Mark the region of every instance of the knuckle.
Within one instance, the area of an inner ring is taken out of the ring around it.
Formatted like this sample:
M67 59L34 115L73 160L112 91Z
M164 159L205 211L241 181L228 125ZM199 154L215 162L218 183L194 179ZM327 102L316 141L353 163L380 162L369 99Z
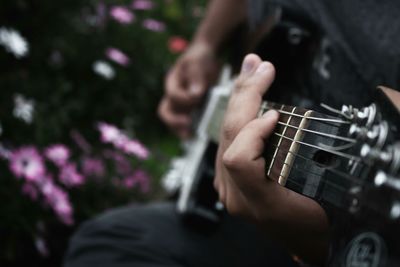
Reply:
M230 153L228 149L227 151L225 151L222 157L222 162L227 169L237 169L241 164L241 160L240 155L239 155L235 153Z

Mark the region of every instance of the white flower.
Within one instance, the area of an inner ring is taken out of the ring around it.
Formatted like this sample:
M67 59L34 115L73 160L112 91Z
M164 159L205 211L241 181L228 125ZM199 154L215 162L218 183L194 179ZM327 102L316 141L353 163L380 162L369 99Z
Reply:
M29 99L25 99L21 94L16 94L14 97L14 101L15 107L14 105L13 115L29 124L32 123L33 119L34 107L34 101Z
M0 27L0 45L4 46L5 49L9 52L13 54L16 58L20 58L28 55L29 51L29 45L25 39L20 34L20 33L13 29L8 29L4 27Z
M104 78L108 80L110 80L114 78L115 76L115 72L111 65L104 61L95 61L93 65L93 71Z

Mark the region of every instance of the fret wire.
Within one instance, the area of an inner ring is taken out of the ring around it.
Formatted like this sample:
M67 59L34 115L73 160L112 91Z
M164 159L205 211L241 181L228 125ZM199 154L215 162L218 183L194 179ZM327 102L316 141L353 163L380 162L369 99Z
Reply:
M295 140L291 138L285 136L278 133L274 132L274 134L281 137L306 146L311 147L328 152L335 155L359 162L362 160L358 157L337 151L331 150L321 147L311 144Z
M355 182L362 186L371 187L369 188L376 187L372 184L364 181L359 180L359 178L355 177L351 177L345 173L342 172L334 169L326 169L324 170L335 172L341 178L349 180L351 182ZM338 190L342 192L346 192L349 190L343 186L334 183L328 180L324 180L324 183L331 186L335 187ZM383 211L377 208L370 205L362 204L360 206L364 206L381 215L386 215ZM296 166L291 166L295 169L321 177L321 175L316 174L308 170L300 168ZM291 153L296 157L299 157L305 159L303 160L311 161L315 164L313 160L306 157L302 155L288 151L286 152ZM294 180L290 178L290 174L288 178L291 183L301 187L305 185L301 183ZM318 186L314 185L311 186L315 189L318 189ZM346 193L345 197L349 197L348 193L347 195Z
M371 187L374 187L374 185L369 185L369 184L362 181L357 177L350 176L347 174L338 170L334 169L325 168L325 170L329 170L333 172L333 170L335 170L334 172L339 175L343 177L341 178L345 178L351 182L353 182L357 183L361 185L367 185ZM305 156L298 153L290 152L292 151L286 151L286 150L283 152L290 153L296 157L299 157L307 161L311 161L313 164L318 166L317 162ZM282 148L283 147L277 147L278 149L278 150ZM275 144L271 146L275 146L276 148Z
M275 150L274 153L274 155L268 169L267 174L269 175L272 169L275 162L275 160L274 160L277 153L277 150ZM287 127L285 127L282 132L283 136L284 135L287 129ZM282 141L282 137L281 137L278 142L278 145L279 147ZM290 123L292 116L291 116L287 119L287 123ZM284 110L282 109L286 106L282 105L281 104L280 110ZM295 106L292 110L293 113L296 108Z
M346 137L338 136L321 132L316 131L302 128L297 127L289 124L285 124L284 122L278 121L278 124L283 125L296 129L306 132L327 137L344 141L355 143L357 141L354 139L348 138Z
M290 115L298 117L305 118L311 120L319 121L323 122L327 122L343 124L349 124L352 122L346 121L345 121L337 119L331 119L315 117L306 117L303 115L292 113L285 111L279 110L275 110L278 112L283 114ZM268 110L271 110L269 109L262 109L263 113Z

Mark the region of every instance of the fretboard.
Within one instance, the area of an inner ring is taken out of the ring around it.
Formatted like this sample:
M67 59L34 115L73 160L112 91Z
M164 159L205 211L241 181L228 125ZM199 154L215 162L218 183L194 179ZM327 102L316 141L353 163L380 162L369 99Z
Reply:
M342 120L302 108L278 104L270 102L263 102L258 115L260 116L270 109L277 110L280 114L278 123L273 133L266 142L264 155L266 162L266 177L275 180L283 186L302 194L315 199L321 198L321 186L323 182L322 178L326 170L326 166L322 166L324 160L328 160L337 155L331 153L328 148L337 145L349 144L346 139L337 136L342 125ZM228 98L221 99L216 107L213 118L208 126L208 132L212 141L218 143L219 137L219 131L222 124L225 110L228 102ZM323 184L324 189L328 189L328 193L335 190L337 185ZM335 192L333 195L336 197L340 195ZM337 201L333 198L332 202Z

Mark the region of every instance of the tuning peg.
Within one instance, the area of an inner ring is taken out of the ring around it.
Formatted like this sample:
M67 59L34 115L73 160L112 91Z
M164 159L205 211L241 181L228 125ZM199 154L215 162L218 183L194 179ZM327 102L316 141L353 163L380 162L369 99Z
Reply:
M375 121L377 113L377 108L375 104L371 104L371 105L360 109L352 107L351 105L343 105L342 107L341 114L352 121L358 125L361 125L367 128L371 127Z
M386 141L389 130L389 127L387 122L386 121L382 121L378 124L376 124L368 128L366 127L361 127L354 123L350 126L348 134L349 136L365 142L372 146L376 149L381 149L384 145Z

